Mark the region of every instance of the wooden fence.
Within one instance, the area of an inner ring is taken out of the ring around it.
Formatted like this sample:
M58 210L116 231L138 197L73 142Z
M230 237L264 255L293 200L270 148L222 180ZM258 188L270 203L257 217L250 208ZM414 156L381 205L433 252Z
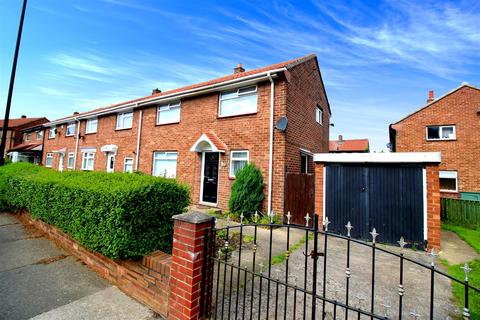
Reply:
M445 222L473 227L480 227L480 201L463 200L457 199L441 198L441 220Z

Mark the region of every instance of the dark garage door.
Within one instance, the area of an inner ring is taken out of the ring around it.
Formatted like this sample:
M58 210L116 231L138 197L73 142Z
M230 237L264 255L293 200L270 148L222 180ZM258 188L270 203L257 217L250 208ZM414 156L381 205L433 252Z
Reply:
M346 234L345 226L349 220L353 226L352 237L363 239L372 239L369 233L374 226L380 235L376 240L386 243L396 243L402 235L408 242L423 243L424 239L423 230L423 184L422 165L362 165L332 164L326 166L326 187L325 212L331 222L329 230L342 234Z

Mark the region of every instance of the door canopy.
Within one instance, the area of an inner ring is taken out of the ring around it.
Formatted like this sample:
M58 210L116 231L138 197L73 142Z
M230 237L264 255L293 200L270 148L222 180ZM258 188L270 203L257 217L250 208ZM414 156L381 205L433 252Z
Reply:
M118 149L118 146L110 144L111 145L106 145L102 146L100 150L102 151L100 152L104 152L107 153L107 152L116 154Z
M215 134L211 133L205 133L200 136L200 137L193 145L190 149L191 152L218 152L225 153L226 147L226 146Z

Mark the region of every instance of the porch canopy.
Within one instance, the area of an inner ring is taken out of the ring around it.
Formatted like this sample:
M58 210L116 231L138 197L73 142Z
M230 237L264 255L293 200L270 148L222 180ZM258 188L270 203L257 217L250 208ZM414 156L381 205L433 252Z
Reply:
M211 133L203 133L196 141L190 149L191 152L216 152L225 153L225 152L227 148L225 144L213 133L209 132Z
M105 152L106 153L108 152L116 154L118 149L118 147L117 145L109 144L110 145L105 145L100 148L101 152Z

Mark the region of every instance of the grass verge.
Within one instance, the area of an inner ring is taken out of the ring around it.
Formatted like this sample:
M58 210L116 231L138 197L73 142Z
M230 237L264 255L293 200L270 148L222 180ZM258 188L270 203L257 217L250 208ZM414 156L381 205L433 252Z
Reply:
M271 264L274 265L279 264L285 261L286 257L286 253L284 252L283 252L272 257ZM306 241L306 237L304 236L298 241L290 246L289 251L291 253L299 249L304 245Z
M480 253L480 230L471 229L459 226L448 224L442 224L442 229L454 232L463 240ZM480 294L470 290L469 293L469 307L472 320L475 319L480 319ZM480 288L480 261L479 259L469 262L469 265L472 270L469 275L469 283L475 287ZM455 282L452 282L452 291L458 306L460 310L463 310L465 299L465 291L464 286ZM451 265L446 261L444 261L448 268L448 273L457 279L464 279L465 276L462 264Z

